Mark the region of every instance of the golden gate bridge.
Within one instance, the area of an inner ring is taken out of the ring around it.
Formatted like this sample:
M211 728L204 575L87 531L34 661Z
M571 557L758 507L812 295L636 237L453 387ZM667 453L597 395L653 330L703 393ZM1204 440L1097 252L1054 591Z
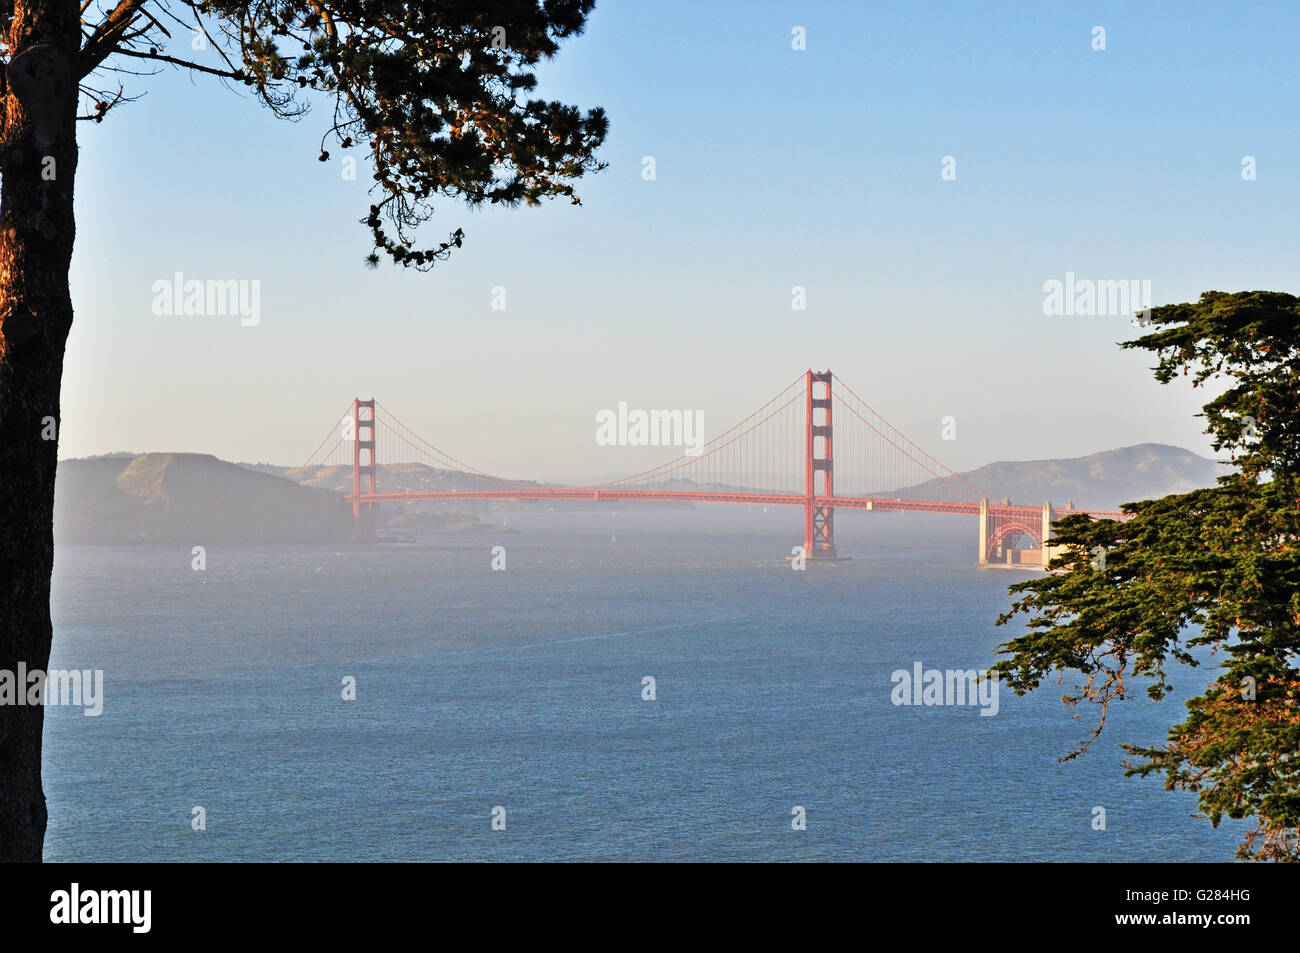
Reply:
M475 500L716 503L798 507L803 514L803 554L812 560L837 559L834 525L836 509L941 513L978 516L979 562L1045 566L1052 556L1051 525L1058 516L1081 511L1095 518L1121 519L1119 511L1054 508L1050 502L1031 506L990 502L986 494L906 437L830 371L807 370L751 415L699 447L640 473L587 486L555 486L494 476L454 458L417 434L376 400L353 399L348 412L298 472L300 477L318 468L352 465L352 490L346 495L359 526L366 526L378 504ZM399 463L422 464L469 484L458 488L384 492L376 483L380 457L388 467ZM890 492L930 484L937 499L906 499ZM662 412L664 422L673 421L671 412Z

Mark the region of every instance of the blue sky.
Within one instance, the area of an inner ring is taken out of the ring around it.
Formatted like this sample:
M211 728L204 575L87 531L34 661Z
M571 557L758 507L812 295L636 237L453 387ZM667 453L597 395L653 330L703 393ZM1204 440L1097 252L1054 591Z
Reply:
M1195 414L1203 394L1151 381L1148 358L1114 346L1133 332L1125 316L1045 316L1043 282L1066 277L1150 280L1155 304L1194 299L1202 290L1297 290L1295 225L1300 196L1296 8L1284 3L800 3L604 0L580 36L540 71L541 95L609 111L608 170L579 186L584 205L474 212L447 201L423 234L430 243L463 226L467 245L433 273L364 268L366 180L343 181L339 163L315 161L328 104L289 124L212 80L170 71L127 90L148 92L98 125L82 124L73 291L77 314L66 363L62 456L125 450L203 451L238 460L302 463L352 396L376 396L435 444L477 466L509 476L567 478L637 468L641 451L595 445L594 414L616 405L701 409L713 434L753 411L805 367L831 368L905 433L959 471L995 460L1069 456L1150 440L1210 453ZM262 318L255 328L228 317L157 317L151 285L180 271L188 278L259 280ZM958 439L940 440L940 419L956 416ZM791 310L793 286L806 287L807 311ZM491 309L493 287L506 288L506 311ZM943 156L956 159L956 180L940 178ZM1242 157L1255 157L1257 179L1242 180ZM806 50L791 49L793 27L806 29ZM1094 26L1106 28L1106 50L1092 50ZM642 180L642 157L654 156L656 179Z

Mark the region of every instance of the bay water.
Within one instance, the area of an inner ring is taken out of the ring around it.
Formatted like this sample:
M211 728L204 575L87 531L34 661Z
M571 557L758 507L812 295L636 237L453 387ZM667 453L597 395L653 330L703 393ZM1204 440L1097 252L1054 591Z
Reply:
M703 506L693 509L509 513L509 533L425 536L413 542L338 546L208 547L201 572L188 546L61 546L56 553L54 667L104 671L103 714L89 718L74 706L47 709L44 777L50 813L45 857L52 861L870 860L875 861L1228 861L1244 825L1194 820L1195 796L1165 791L1159 779L1124 778L1120 742L1156 744L1213 672L1209 666L1174 671L1175 696L1157 704L1140 697L1115 706L1103 737L1077 761L1059 761L1092 728L1093 711L1074 719L1059 698L1077 679L1018 698L1003 686L992 716L976 705L909 706L893 704L895 671L986 669L1000 644L1024 628L993 625L1010 601L1005 587L1029 572L976 568L975 520L941 515L840 513L835 532L845 560L793 572L788 557L802 527L796 509Z

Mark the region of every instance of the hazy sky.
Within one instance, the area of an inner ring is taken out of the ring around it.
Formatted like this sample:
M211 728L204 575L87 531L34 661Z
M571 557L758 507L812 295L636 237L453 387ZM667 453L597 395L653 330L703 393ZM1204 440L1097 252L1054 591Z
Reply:
M1151 440L1210 453L1195 413L1204 394L1151 381L1148 357L1114 347L1133 332L1129 316L1045 316L1043 283L1055 279L1150 280L1154 304L1195 299L1202 290L1297 290L1296 208L1300 208L1300 98L1293 46L1300 18L1293 3L934 3L603 0L582 35L541 71L541 95L609 111L608 171L580 185L583 204L473 213L448 201L421 235L431 245L461 225L466 247L431 273L366 268L366 174L345 182L338 162L316 162L327 103L298 123L279 122L245 96L178 71L138 82L146 97L82 128L73 291L77 314L66 365L61 456L129 450L201 451L240 460L301 464L354 395L377 397L425 437L462 460L505 476L559 478L618 472L643 462L642 452L596 445L595 413L618 406L701 409L711 435L750 413L806 367L830 368L923 447L960 471L994 460L1070 456ZM237 317L155 316L153 283L176 274L260 282L260 323L246 328ZM942 417L957 417L957 440L941 441ZM791 310L792 287L806 287L807 311ZM1256 180L1242 179L1244 156L1255 157ZM505 288L506 310L492 310L493 288ZM806 50L792 50L793 28L806 30ZM656 179L642 179L643 157L654 156ZM1094 51L1094 26L1105 27L1105 51ZM941 178L945 156L955 159L956 179Z

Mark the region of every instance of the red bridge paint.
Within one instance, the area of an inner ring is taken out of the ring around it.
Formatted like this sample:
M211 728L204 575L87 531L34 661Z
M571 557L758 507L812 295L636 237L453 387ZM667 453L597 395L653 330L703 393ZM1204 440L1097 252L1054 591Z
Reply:
M355 399L350 407L353 440L342 433L334 446L349 455L353 472L352 491L347 497L359 522L368 521L376 503L461 500L702 502L803 507L803 550L811 560L835 558L834 511L838 508L975 515L980 519L980 563L993 562L1003 552L1011 562L1010 543L1023 534L1038 546L1042 564L1050 557L1050 521L1064 513L1084 512L1095 518L1122 519L1120 512L989 502L983 493L899 432L829 371L807 371L751 416L703 446L699 455L679 457L630 477L593 486L553 487L495 477L445 454L384 410L392 453L406 451L434 462L435 468L475 477L495 486L488 488L383 493L376 486L380 442L379 401ZM866 492L836 494L836 450L841 461L862 479L907 486L941 478L967 499L960 501L913 500ZM760 469L766 463L792 476L801 470L801 487L778 490L739 490L747 481L782 480ZM726 484L712 489L674 489L672 483ZM837 433L832 415L838 407L851 431ZM329 439L328 435L304 467L312 465ZM801 420L787 420L796 411Z

